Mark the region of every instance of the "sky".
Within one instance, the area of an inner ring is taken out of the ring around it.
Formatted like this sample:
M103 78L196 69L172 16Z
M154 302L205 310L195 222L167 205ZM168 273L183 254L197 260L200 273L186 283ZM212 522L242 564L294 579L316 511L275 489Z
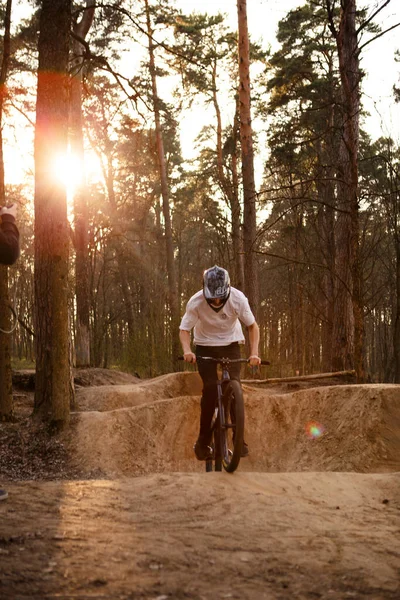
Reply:
M391 135L396 142L400 144L400 104L394 104L392 92L393 85L400 82L400 63L394 63L394 51L400 48L400 27L365 47L360 65L368 72L363 82L363 104L370 114L366 121L366 128L373 140L383 135ZM249 33L254 40L262 41L265 48L270 44L272 51L277 49L276 33L279 20L285 17L288 11L302 5L305 0L247 0L248 22ZM227 24L233 29L237 29L237 4L235 0L176 0L176 5L184 12L198 11L213 14L220 12L226 14ZM193 106L191 112L181 119L182 130L181 141L184 157L190 159L196 155L194 140L204 122L204 106L199 105L197 112ZM6 170L11 182L18 182L21 178L20 144L16 140L13 148L9 149L6 155L10 168ZM400 0L391 0L388 6L382 11L377 20L383 30L400 21ZM26 0L15 0L13 11L14 19L24 13ZM371 11L378 5L382 5L385 0L367 0L362 4L369 7ZM256 157L260 164L255 169L261 173L262 169L262 157ZM232 115L228 113L230 106L223 107L227 118L231 119ZM357 6L361 6L360 0Z
M363 106L371 114L366 120L366 129L374 140L382 135L391 135L400 144L400 104L395 105L392 92L393 85L400 82L400 62L395 64L394 57L395 49L400 49L400 27L365 47L361 57L361 67L368 72L363 82ZM279 20L285 17L288 12L304 4L301 0L247 0L248 28L250 36L257 41L263 40L265 46L270 45L273 51L277 49L276 33ZM200 3L192 0L177 0L177 5L185 12L199 11L213 14L220 12L227 14L227 23L233 28L237 28L237 5L236 0L202 0ZM400 0L392 0L374 21L380 24L383 30L387 29L400 21ZM367 6L369 14L374 11L375 7L383 4L385 0L366 0L362 3L358 0L357 7Z

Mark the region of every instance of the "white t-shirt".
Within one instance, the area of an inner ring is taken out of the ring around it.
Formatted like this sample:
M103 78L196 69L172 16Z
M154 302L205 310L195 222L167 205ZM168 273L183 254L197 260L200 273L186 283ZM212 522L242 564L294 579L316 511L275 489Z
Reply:
M208 304L203 295L203 290L201 290L191 297L187 304L185 313L181 321L180 330L191 331L194 327L194 344L204 346L223 346L228 345L234 342L245 343L241 322L247 327L251 325L255 322L255 318L250 308L247 298L241 291L231 287L230 296L228 300L219 312L215 312Z

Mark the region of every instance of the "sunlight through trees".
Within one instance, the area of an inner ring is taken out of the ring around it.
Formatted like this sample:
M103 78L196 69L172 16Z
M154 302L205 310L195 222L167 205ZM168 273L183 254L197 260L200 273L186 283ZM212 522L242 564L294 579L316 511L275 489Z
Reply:
M362 49L382 36L378 21L390 2L361 9L354 0L309 2L280 16L273 52L266 40L255 39L245 20L246 1L238 0L237 24L221 14L186 13L171 2L124 0L111 4L42 0L35 9L30 3L12 13L9 29L5 4L0 15L3 28L1 99L3 191L1 204L17 202L21 244L20 261L0 277L0 322L7 326L11 312L5 308L7 293L20 323L10 336L1 335L0 373L11 373L11 364L35 366L39 377L35 411L56 422L68 419L71 398L70 366L115 367L149 377L175 370L178 351L177 325L186 300L199 286L203 269L218 263L229 270L234 285L248 294L261 329L261 353L272 362L271 375L278 377L355 368L360 380L400 382L399 149L395 137L372 139L365 128ZM4 415L13 413L5 387L0 394ZM196 120L197 137L193 142L189 116ZM255 176L255 164L262 164L262 176ZM190 157L182 151L190 145ZM385 29L398 26L394 20Z

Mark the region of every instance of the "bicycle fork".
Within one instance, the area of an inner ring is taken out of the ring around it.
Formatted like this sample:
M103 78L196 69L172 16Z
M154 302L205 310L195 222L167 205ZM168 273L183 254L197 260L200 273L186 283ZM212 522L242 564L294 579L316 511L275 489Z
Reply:
M227 446L227 441L228 429L233 429L233 426L228 424L225 415L225 409L232 414L232 408L229 402L226 408L224 405L222 389L218 388L218 396L211 423L211 429L213 433L214 443L214 455L213 457L216 471L222 471L222 460L231 451ZM206 471L209 472L213 469L212 465L213 461L211 460L206 461Z

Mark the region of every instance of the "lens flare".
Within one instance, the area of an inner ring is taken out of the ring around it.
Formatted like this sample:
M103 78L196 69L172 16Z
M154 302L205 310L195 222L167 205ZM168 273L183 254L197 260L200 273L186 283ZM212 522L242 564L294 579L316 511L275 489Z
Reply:
M306 434L309 439L316 439L320 437L324 434L325 430L324 426L320 423L315 421L309 421L305 426L305 430Z

